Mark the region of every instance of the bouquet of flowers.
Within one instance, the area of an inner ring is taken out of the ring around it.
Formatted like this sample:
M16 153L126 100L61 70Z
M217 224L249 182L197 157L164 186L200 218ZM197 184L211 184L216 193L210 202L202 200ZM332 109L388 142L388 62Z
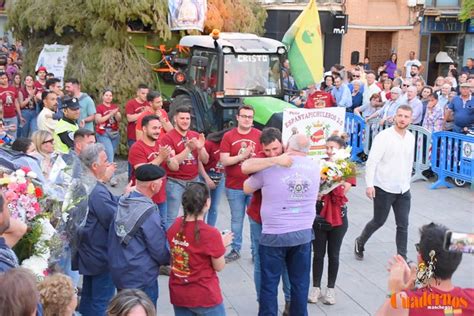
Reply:
M356 165L349 160L351 152L351 147L347 147L342 149L337 150L333 155L331 160L321 160L321 173L320 194L326 194L330 192L340 185L345 180L356 176Z

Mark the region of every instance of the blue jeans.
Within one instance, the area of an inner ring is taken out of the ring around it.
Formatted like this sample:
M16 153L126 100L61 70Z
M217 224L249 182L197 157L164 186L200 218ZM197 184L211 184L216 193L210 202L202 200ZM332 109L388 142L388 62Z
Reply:
M129 162L128 164L128 181L130 181L132 173L133 167ZM136 141L134 140L127 139L129 140L127 140L128 148L129 150Z
M19 125L18 130L18 136L27 138L30 137L33 132L37 130L37 114L36 110L27 109L23 109L22 111L21 109L22 116L25 120L26 121L24 125L23 126Z
M231 230L234 234L234 238L231 246L234 251L240 252L242 245L243 224L244 220L246 207L249 205L251 199L251 195L246 195L242 190L238 190L226 188L226 194L230 208L231 214Z
M224 316L226 315L225 308L223 303L220 304L212 307L196 307L192 308L175 306L174 307L175 316L202 316L200 315L207 316Z
M290 315L307 316L307 300L310 282L311 258L311 242L291 247L270 247L259 244L259 250L262 274L260 296L259 315L271 316L278 315L278 307L277 294L279 279L283 272L284 261L287 265L291 288Z
M223 175L219 183L215 189L211 190L210 189L211 205L207 214L206 215L206 221L208 225L214 226L216 225L218 212L218 208L225 186L225 176ZM200 176L200 180L205 183L204 179ZM209 174L211 173L210 171Z
M262 225L256 222L249 216L251 239L252 247L252 256L254 260L254 281L256 290L257 298L258 302L260 297L261 281L261 266L259 253L258 249L262 230ZM291 298L291 288L287 268L285 263L283 269L282 279L283 283L283 289L286 302L290 302Z
M102 144L105 148L105 151L107 155L107 159L109 163L112 163L114 160L115 153L117 149L120 140L120 136L118 134L115 138L110 138L106 133L103 135L96 133L97 139L98 142Z
M163 228L165 232L167 228L166 224L167 220L167 201L165 201L165 202L157 204L158 205L161 221L162 228Z
M77 287L79 282L80 276L78 271L73 271L71 268L71 251L69 247L70 246L66 246L64 250L63 255L58 263L59 267L62 269L63 273L70 277L72 280L74 286Z
M149 286L144 288L140 288L150 299L155 306L155 308L157 303L159 292L158 285L158 281L155 281L154 283Z
M15 129L14 131L10 131L9 129L6 130L7 134L11 135L13 138L14 141L17 137L18 127L19 127L18 120L17 116L10 118L3 118L4 126L5 128L11 126L15 125Z
M182 200L182 196L185 190L185 186L169 178L166 185L167 209L167 215L166 228L169 228L173 223L178 215L181 206ZM200 178L196 178L185 182L197 181Z
M88 276L87 275L83 276L83 284L81 297L79 311L83 316L99 316L106 315L107 306L109 302L115 294L115 287L109 271L100 275Z

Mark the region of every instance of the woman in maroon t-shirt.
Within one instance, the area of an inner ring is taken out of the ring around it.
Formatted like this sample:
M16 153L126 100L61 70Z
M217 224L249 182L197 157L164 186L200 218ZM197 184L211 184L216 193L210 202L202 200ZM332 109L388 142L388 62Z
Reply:
M187 186L182 196L182 204L184 213L184 217L179 217L167 231L167 238L170 246L171 260L171 272L169 282L171 304L174 304L175 315L188 315L193 312L199 314L225 315L225 310L217 273L223 269L225 265L224 255L226 246L230 245L232 238L232 233L221 234L217 229L205 223L204 218L210 206L209 190L205 184L191 181Z
M397 315L414 316L433 316L456 315L463 316L474 315L474 289L456 287L451 280L462 259L462 253L454 251L445 250L445 238L448 228L442 225L431 223L420 228L420 241L415 246L417 250L418 268L410 268L406 261L399 255L394 256L389 263L388 296L376 315L385 316Z
M220 144L223 136L229 129L217 132L208 135L205 144L205 148L209 155L209 160L207 164L203 165L199 162L199 173L202 181L206 183L210 190L211 201L211 205L207 215L206 221L210 226L215 226L217 219L217 208L220 202L221 197L224 191L225 187L224 167L220 161Z
M108 162L112 163L114 160L114 156L120 140L119 129L119 123L121 120L121 114L117 105L112 103L113 99L113 95L111 90L107 89L102 94L102 104L97 105L95 118L96 126L96 132L97 140L104 145L106 151ZM117 180L113 177L110 182L112 186L117 185Z

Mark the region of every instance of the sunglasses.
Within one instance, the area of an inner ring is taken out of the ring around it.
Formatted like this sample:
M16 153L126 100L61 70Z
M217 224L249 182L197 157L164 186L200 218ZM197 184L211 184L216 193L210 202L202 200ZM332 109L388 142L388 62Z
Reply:
M43 144L52 143L50 144L54 143L54 139L48 139L50 140L46 140L41 143Z
M403 84L403 87L409 87L411 86L407 84Z

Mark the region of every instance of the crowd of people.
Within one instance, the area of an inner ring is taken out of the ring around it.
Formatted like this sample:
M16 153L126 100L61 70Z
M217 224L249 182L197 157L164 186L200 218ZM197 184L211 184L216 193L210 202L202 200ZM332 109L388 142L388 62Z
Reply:
M10 219L5 198L0 194L0 273L0 315L73 315L75 308L83 315L152 315L156 313L159 292L157 279L160 274L169 276L170 299L175 315L226 315L217 272L241 257L245 215L249 218L255 289L260 315L278 315L278 285L282 278L285 303L284 315L307 315L307 303L336 304L335 286L339 267L339 254L348 225L347 193L357 181L348 178L328 194L320 194L320 164L307 156L311 141L303 134L293 135L284 147L280 130L271 127L260 131L253 127L255 111L251 106L241 105L236 112L236 127L204 136L191 129L191 108L180 104L170 118L164 109L161 94L142 84L137 87L136 96L126 103L129 182L121 196L113 195L106 184L116 185L114 157L119 141L119 125L123 123L119 106L113 103L113 90L102 91L102 103L96 106L93 99L81 90L80 82L73 78L64 80L64 94L58 78L48 77L47 69L39 67L35 76L24 76L24 86L15 89L15 78L0 70L0 99L3 111L3 139L13 150L23 152L47 184L55 159L68 155L81 162L75 174L87 199L87 213L80 221L74 241L64 249L64 258L38 286L27 271L18 267L18 260L11 248L27 230L17 219ZM404 76L396 67L396 56L377 74L367 69L367 64L358 65L349 73L337 64L324 78L323 83L308 88L305 96L288 96L288 100L306 108L339 106L378 123L392 126L376 136L366 166L367 196L374 201L374 216L355 241L354 252L356 259L363 260L366 242L385 222L392 207L395 214L397 229L396 239L397 251L390 273L389 289L394 301L423 294L424 289L414 289L407 276L407 231L410 206L410 179L413 161L414 137L407 129L411 123L422 125L433 132L439 128L464 133L474 125L472 58L467 70L456 78L459 95L449 96L455 89L451 77L438 79L433 87L426 86L419 73L420 67L411 53ZM419 261L436 265L435 273L423 278L424 284L466 299L470 303L464 309L467 313L474 312L474 291L455 288L449 280L462 257L444 250L440 236L447 229L433 223L421 229ZM220 200L225 195L229 204L231 232L216 229ZM326 159L331 160L335 153L346 146L344 135L333 135L326 140ZM326 289L321 288L326 251L328 258L328 277ZM286 85L292 86L289 64L284 64ZM382 306L382 315L390 312L391 299ZM79 304L75 294L81 275L82 281ZM417 312L433 316L427 308ZM430 252L435 251L436 264Z
M324 80L319 84L306 87L300 92L292 80L289 64L284 65L284 84L286 91L292 91L292 96L286 97L290 102L300 107L309 108L315 108L339 106L362 117L370 124L393 124L393 119L397 108L403 104L409 104L414 110L413 124L422 126L431 132L444 131L450 131L462 133L473 133L474 127L474 101L471 97L474 93L474 58L468 58L466 65L457 70L455 63L450 65L445 77L439 75L434 82L429 83L422 77L423 66L412 50L401 69L396 52L390 55L390 59L376 70L371 70L367 60L349 69L337 64L324 74Z

